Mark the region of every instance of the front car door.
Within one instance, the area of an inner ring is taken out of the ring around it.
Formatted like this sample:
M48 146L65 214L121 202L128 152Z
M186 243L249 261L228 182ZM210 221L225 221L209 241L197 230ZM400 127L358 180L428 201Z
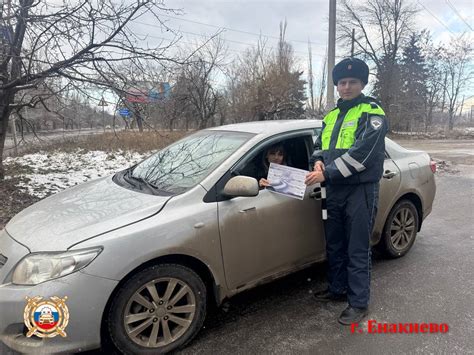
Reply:
M303 201L276 194L268 190L261 190L256 197L238 197L218 202L218 211L219 227L227 285L232 290L247 288L267 278L272 278L303 266L308 263L325 259L325 249L320 202L309 197L312 188L308 188ZM308 155L312 149L312 141L311 134L305 133L298 137L305 146L303 159L308 167ZM267 143L246 154L254 155L271 144Z

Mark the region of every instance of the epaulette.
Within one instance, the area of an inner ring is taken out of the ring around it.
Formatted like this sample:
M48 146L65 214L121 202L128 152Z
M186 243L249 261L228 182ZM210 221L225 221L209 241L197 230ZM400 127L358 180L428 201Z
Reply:
M372 97L366 96L363 101L371 105L372 109L375 109L380 107L381 106L380 103L376 99Z

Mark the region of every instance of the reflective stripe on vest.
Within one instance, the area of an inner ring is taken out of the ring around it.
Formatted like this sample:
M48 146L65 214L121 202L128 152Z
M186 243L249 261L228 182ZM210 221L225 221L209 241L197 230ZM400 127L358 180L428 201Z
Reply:
M341 126L336 144L336 149L350 149L353 145L356 139L355 135L358 127L359 119L362 115L366 113L374 115L385 115L384 111L379 107L374 108L368 103L362 103L351 108L346 114L343 122ZM321 139L322 141L322 150L329 150L332 133L340 111L339 107L329 112L324 119L325 127L322 133Z

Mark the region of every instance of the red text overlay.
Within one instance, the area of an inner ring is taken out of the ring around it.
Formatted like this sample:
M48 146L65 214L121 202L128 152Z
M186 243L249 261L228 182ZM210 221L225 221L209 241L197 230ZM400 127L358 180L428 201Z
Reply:
M375 320L367 320L367 330L362 324L356 323L351 323L351 333L385 334L418 334L441 333L446 333L450 330L448 324L444 323L396 323L378 322Z

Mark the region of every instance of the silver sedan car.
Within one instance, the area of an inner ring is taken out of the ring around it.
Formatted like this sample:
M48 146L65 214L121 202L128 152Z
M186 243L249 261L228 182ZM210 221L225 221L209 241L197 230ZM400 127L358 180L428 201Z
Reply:
M167 147L134 166L116 174L77 186L40 201L15 216L0 233L0 338L9 348L26 353L50 353L82 351L100 347L107 338L122 353L147 354L165 353L184 346L193 339L203 324L209 306L262 283L270 281L325 259L325 247L320 201L314 191L315 186L308 187L302 200L259 189L256 172L268 147L278 143L284 146L290 166L307 170L315 139L321 130L321 120L294 120L256 122L223 126L199 131ZM407 150L387 138L385 164L381 187L378 214L371 240L389 256L398 258L409 251L424 220L431 210L435 194L434 167L427 153ZM23 317L27 297L68 297L69 319L65 337L43 338L27 335Z

